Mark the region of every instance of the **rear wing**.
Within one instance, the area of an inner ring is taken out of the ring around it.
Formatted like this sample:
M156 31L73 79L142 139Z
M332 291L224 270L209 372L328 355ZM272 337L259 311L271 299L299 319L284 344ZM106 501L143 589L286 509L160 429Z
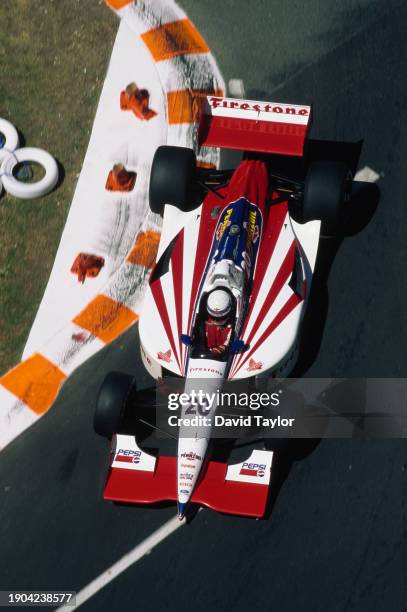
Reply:
M200 146L218 147L296 156L302 156L305 140L310 123L311 111L310 106L236 99L213 96L207 96L201 117L198 134L198 142Z

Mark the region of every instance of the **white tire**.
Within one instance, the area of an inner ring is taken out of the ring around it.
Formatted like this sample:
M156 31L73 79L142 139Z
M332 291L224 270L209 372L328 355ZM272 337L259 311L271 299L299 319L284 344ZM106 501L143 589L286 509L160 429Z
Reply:
M4 119L0 118L0 131L5 137L5 141L4 145L0 150L0 165L7 156L10 151L14 151L18 147L19 143L19 138L18 133L16 129L13 124L8 121Z
M19 138L18 133L16 129L11 122L4 119L0 118L0 133L4 135L5 139L4 145L0 150L0 165L10 152L15 150L19 144ZM3 187L2 185L1 176L0 177L0 195L1 195Z
M27 147L16 150L8 155L3 161L0 168L0 175L4 188L9 194L22 199L31 199L43 196L51 191L55 186L58 180L58 167L54 158L47 151L37 148ZM21 162L35 162L41 165L45 170L45 176L39 181L32 183L23 183L13 176L13 171L16 165Z

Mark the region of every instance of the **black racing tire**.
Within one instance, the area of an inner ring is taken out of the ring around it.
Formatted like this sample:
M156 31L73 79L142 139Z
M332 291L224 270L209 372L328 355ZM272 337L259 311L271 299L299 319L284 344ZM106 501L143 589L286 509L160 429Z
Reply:
M189 148L170 146L163 145L157 148L153 161L150 178L149 193L149 199L151 211L162 216L165 204L170 204L175 206L185 212L193 209L196 205L193 204L193 191L195 183L196 173L196 159L194 151Z
M130 394L135 388L135 379L131 376L127 374L119 372L110 372L105 378L99 390L94 416L94 429L97 434L110 439L113 435L119 431Z
M301 222L304 223L314 220L321 220L323 224L324 233L329 234L333 234L339 231L343 223L347 203L349 202L352 182L352 174L349 167L345 162L329 161L315 161L309 168L305 181L301 214Z

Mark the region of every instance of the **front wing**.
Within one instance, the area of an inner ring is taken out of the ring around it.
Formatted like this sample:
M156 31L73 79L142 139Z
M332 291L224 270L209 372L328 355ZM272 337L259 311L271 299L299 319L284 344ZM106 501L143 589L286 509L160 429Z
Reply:
M191 502L222 513L259 518L263 517L266 509L270 483L273 452L255 449L246 461L230 465L216 461L208 461L206 466L191 498ZM111 464L104 490L104 499L123 503L150 504L166 501L177 501L177 458L170 456L154 457L139 448L133 436L118 434L113 445Z

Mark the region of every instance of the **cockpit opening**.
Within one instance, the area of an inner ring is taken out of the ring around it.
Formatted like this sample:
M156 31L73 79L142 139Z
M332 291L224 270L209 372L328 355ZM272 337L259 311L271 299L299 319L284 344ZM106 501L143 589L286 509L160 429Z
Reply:
M236 298L228 288L218 286L210 292L202 295L200 302L199 311L196 317L191 344L191 358L213 359L221 361L226 361L228 357L228 349L230 344L233 339L236 315Z

